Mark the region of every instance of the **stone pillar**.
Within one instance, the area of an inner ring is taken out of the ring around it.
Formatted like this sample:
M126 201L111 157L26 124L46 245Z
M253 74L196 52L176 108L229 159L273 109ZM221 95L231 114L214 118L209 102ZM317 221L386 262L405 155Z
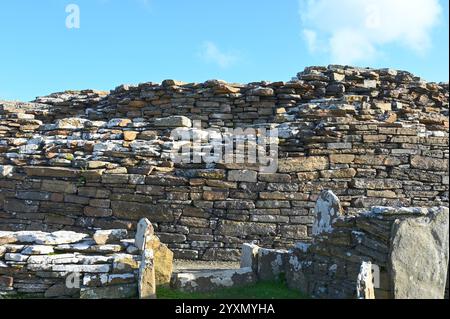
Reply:
M315 221L313 225L312 232L313 236L316 236L323 232L332 232L332 225L339 216L343 215L343 211L342 207L338 198L332 191L328 190L329 191L322 191L319 196L314 209L316 217Z
M140 299L156 299L156 287L155 274L153 250L151 249L145 249L142 253L142 257L140 266L139 271L139 275L138 290Z
M260 248L260 247L254 244L244 243L242 246L240 264L240 268L244 268L249 267L255 272L257 272L258 268L258 252Z
M362 262L359 273L357 279L357 299L375 299L374 285L373 282L372 266L371 262Z
M152 236L154 235L154 230L152 225L150 221L146 218L142 218L138 223L135 238L135 246L142 252L145 248L146 241Z
M156 299L156 282L155 278L154 255L151 242L154 235L154 230L152 225L148 219L144 218L138 222L135 240L135 246L141 251L141 261L139 269L138 284L139 299Z

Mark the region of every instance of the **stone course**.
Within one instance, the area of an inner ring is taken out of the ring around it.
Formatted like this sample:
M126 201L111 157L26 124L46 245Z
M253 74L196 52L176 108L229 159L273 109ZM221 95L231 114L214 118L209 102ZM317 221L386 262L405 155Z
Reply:
M183 83L175 80L119 86L110 92L86 91L68 91L38 98L30 103L0 101L0 231L42 231L48 233L59 231L73 231L91 236L99 229L125 229L131 237L136 231L136 222L145 216L151 221L155 232L178 258L205 260L239 260L241 245L250 241L264 248L290 249L299 241L312 242L315 203L322 189L331 190L340 198L343 215L353 215L372 206L448 206L449 175L448 170L449 152L448 83L427 83L406 71L365 69L332 65L306 68L290 82L264 82L237 84L214 80L198 83ZM172 162L168 153L181 145L169 136L173 129L202 136L204 145L209 145L207 128L237 128L277 128L279 132L278 170L274 173L261 172L256 165L221 163L180 164ZM90 250L106 249L113 252L123 246L115 245ZM45 246L54 239L38 234ZM7 251L9 258L27 258L10 254L15 252ZM195 121L201 120L203 126L195 128ZM64 243L69 248L80 244ZM377 228L384 229L382 223Z

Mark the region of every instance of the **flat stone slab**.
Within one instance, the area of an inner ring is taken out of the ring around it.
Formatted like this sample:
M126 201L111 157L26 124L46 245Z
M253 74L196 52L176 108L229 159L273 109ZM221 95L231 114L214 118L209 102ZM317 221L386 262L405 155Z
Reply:
M218 270L194 270L176 273L173 275L171 284L172 288L187 292L209 292L220 289L250 285L257 281L257 277L250 267L245 268Z
M20 243L31 243L41 245L54 245L67 244L76 243L89 236L86 234L78 233L70 231L58 231L51 233L42 232L38 231L20 231L13 234L14 238Z

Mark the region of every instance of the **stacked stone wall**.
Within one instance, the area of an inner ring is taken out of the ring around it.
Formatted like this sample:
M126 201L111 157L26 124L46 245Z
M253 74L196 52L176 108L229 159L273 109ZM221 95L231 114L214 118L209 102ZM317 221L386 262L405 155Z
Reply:
M204 83L184 83L168 79L161 84L146 83L135 86L123 85L108 93L89 90L58 93L38 98L32 103L0 102L0 230L40 230L45 231L70 230L92 234L97 229L125 228L133 233L136 220L148 216L162 242L170 247L178 258L210 260L235 260L239 258L241 244L252 241L267 248L289 248L297 242L311 240L315 203L321 190L330 189L339 197L346 214L377 205L398 206L448 206L449 175L448 84L427 83L407 72L384 69L378 70L330 66L307 68L291 81L235 84L212 80ZM277 128L279 133L278 170L273 173L261 173L259 165L228 163L206 164L177 164L170 159L170 152L180 145L170 137L175 128L206 136L203 144L208 145L206 129L212 127L223 131L227 128ZM201 121L201 127L195 127L195 121Z

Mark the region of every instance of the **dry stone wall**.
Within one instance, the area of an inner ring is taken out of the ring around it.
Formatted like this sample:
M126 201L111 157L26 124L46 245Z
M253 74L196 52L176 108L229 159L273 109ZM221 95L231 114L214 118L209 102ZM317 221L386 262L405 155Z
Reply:
M39 231L0 231L0 298L28 298L32 297L59 298L104 299L132 298L151 299L156 298L156 285L169 285L172 275L173 253L159 239L154 233L153 226L145 217L138 224L135 236L131 239L127 229L97 230L92 237L87 234L70 231L57 231L50 233Z
M274 280L284 277L288 286L315 298L340 299L443 299L448 292L449 238L449 209L445 207L426 208L410 207L374 207L368 210L362 210L354 216L336 216L336 207L340 206L339 200L329 191L323 191L316 205L316 211L322 211L317 216L316 222L327 226L314 234L312 243L298 242L293 249L286 250L261 248L253 244L244 244L242 248L241 263L242 270L247 269L252 270L259 280Z
M87 91L69 91L38 98L32 103L0 102L0 231L40 230L48 232L68 230L92 234L98 229L125 228L133 234L137 220L145 216L152 221L156 233L173 251L176 257L207 260L239 260L241 244L252 241L267 248L287 248L299 241L310 241L312 233L315 200L323 189L330 189L341 199L343 213L351 215L362 209L377 205L402 206L448 206L448 142L448 84L427 83L407 72L387 69L376 70L337 66L307 68L291 81L236 84L213 80L202 83L186 83L170 80L160 83L145 83L135 86L123 85L109 92ZM205 164L177 164L170 160L170 152L181 145L170 136L173 129L199 134L204 145L211 145L205 129L213 127L223 131L227 128L277 128L279 133L278 171L272 174L260 172L256 165L229 163ZM201 121L201 127L192 127L195 121Z

